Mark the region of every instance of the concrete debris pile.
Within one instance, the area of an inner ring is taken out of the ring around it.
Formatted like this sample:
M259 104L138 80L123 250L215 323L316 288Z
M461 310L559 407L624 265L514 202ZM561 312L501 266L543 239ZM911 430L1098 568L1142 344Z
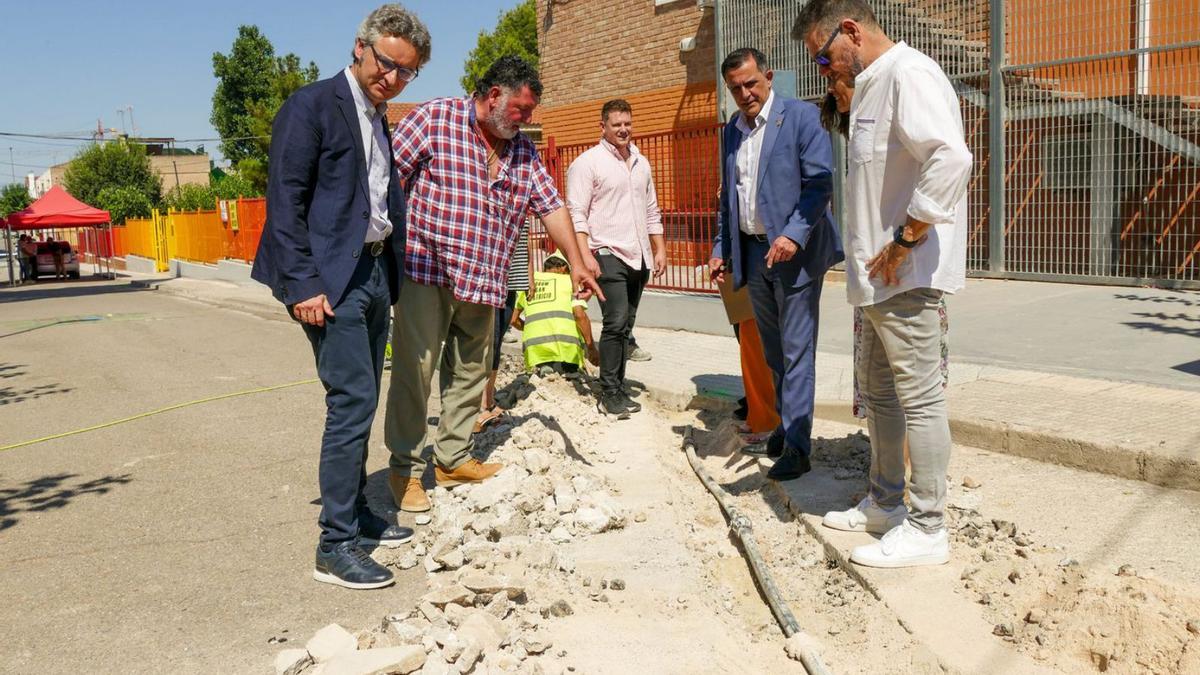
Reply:
M316 633L302 649L286 649L277 654L274 664L276 675L299 675L303 673L319 673L323 675L367 675L375 673L392 673L403 675L420 671L427 661L426 651L419 646L372 647L374 641L368 633L352 634L340 625L330 624Z
M421 566L428 575L430 589L411 610L386 617L359 640L356 664L369 662L361 655L397 649L422 656L390 669L350 670L356 665L334 667L331 660L301 649L281 653L276 672L309 675L357 672L418 672L424 675L483 673L566 673L565 650L555 650L546 624L571 616L579 602L608 602L607 592L624 590L624 581L581 579L575 572L575 562L561 545L624 527L630 519L603 479L571 455L587 451L599 414L563 382L546 382L511 410L507 421L477 436L477 457L506 465L496 476L480 484L435 489L432 494L433 510L419 525L411 547L377 555L381 561L403 570ZM556 405L547 407L539 396L547 388ZM571 436L547 409L569 422Z
M1062 548L1043 544L1012 521L984 517L978 510L960 505L969 499L960 499L948 508L952 548L971 551L969 561L960 576L961 591L983 606L984 614L993 625L993 634L1043 662L1066 671L1079 668L1081 654L1096 670L1120 672L1200 672L1200 639L1189 630L1189 622L1200 615L1200 599L1142 574L1129 564L1116 565L1110 570L1097 570L1066 555Z
M857 431L853 435L837 438L820 437L813 439L813 459L816 464L833 467L834 477L839 480L858 480L866 476L869 470L871 451L869 437L861 431Z

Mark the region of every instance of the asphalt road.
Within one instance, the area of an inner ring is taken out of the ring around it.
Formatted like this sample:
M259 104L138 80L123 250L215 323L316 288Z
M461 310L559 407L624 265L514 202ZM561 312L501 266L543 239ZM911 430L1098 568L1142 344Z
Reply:
M316 463L324 414L323 393L317 383L192 405L96 430L0 451L0 672L265 672L278 649L301 645L315 630L333 621L355 630L410 606L426 585L419 568L398 575L398 584L383 591L351 592L311 581L317 512ZM0 289L0 448L206 398L312 379L315 375L309 345L296 326L132 288L127 281L81 281ZM384 503L386 460L379 418L370 463L372 500L378 508ZM285 645L267 644L272 637L290 638Z

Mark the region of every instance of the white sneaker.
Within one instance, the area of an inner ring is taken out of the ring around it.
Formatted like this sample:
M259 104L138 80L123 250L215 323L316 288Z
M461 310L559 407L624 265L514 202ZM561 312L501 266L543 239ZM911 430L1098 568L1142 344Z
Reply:
M894 528L884 535L880 541L867 545L856 547L852 552L850 560L854 563L870 567L892 568L946 564L949 559L948 533L944 527L933 534L923 532L906 520L901 525Z
M832 511L825 514L822 523L825 527L840 530L857 532L886 533L904 522L908 514L906 506L902 503L890 509L879 506L869 494L853 508L843 511Z

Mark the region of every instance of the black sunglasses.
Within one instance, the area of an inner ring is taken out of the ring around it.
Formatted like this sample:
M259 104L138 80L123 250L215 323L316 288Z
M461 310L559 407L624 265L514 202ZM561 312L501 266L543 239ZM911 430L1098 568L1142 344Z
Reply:
M835 38L840 34L841 26L836 27L822 47L812 58L813 62L820 66L827 67L831 64L828 51Z
M369 46L381 70L385 75L394 71L399 79L404 82L412 82L418 75L418 71L402 66L391 60L379 54L373 44L367 46Z

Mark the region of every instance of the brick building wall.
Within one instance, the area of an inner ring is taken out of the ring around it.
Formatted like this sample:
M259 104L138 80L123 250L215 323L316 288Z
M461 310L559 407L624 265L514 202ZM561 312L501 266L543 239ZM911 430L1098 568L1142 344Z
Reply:
M628 99L634 109L635 134L648 134L716 122L715 15L712 9L699 9L695 0L680 0L657 5L654 0L538 0L538 34L542 79L545 89L540 110L544 137L553 136L558 144L589 142L598 139L599 110L604 101L618 97ZM695 37L695 50L680 52L681 39Z

